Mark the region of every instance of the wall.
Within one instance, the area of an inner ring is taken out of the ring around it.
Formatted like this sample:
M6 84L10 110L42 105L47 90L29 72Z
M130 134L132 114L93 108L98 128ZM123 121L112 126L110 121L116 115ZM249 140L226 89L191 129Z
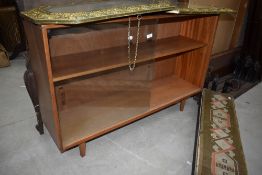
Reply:
M237 15L221 15L219 21L213 48L212 53L214 54L218 53L223 52L229 49L231 41L232 36L234 29L236 18ZM230 8L235 10L238 11L240 3L241 0L189 0L190 5L195 5L210 6L219 7Z

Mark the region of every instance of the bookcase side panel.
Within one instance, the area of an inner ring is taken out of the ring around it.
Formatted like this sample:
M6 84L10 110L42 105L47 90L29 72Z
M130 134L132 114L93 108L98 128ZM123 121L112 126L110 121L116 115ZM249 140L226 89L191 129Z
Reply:
M31 67L35 77L37 86L37 91L39 102L42 119L47 129L57 146L62 152L62 146L61 141L59 121L58 119L56 105L54 90L52 79L52 73L51 69L50 60L48 63L48 53L46 53L48 46L47 36L42 32L46 29L41 28L41 26L35 25L29 22L25 21L23 22L28 42L28 55L30 60L29 63Z
M190 82L202 88L203 86L207 70L209 63L214 40L215 33L217 28L218 16L210 16L206 17L202 17L186 21L182 23L181 28L180 35L194 39L208 44L204 47L185 54L179 58L182 60L177 60L176 65L175 71L177 75Z

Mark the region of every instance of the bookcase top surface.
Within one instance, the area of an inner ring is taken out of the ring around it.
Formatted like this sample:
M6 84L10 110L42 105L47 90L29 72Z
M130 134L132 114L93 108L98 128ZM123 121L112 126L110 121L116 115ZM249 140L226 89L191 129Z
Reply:
M159 12L165 12L174 13L180 15L193 15L212 14L231 13L235 13L235 11L227 8L208 7L198 6L193 6L187 3L180 3L175 0L77 0L75 1L70 1L69 3L65 3L47 4L21 13L24 17L37 24L80 24L99 21L124 17L135 15L140 15Z

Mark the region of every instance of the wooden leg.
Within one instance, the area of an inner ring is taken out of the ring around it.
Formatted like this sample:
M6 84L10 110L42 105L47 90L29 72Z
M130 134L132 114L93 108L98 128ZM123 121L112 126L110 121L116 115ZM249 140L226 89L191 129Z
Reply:
M80 156L83 157L86 155L86 143L83 143L79 145Z
M186 102L186 100L182 100L180 103L180 111L184 111L184 107Z
M33 104L37 119L37 125L35 126L40 135L44 134L44 131L42 117L40 112L39 99L38 100L37 86L35 76L32 70L28 58L27 62L27 66L26 64L27 69L24 74L24 82L29 95Z

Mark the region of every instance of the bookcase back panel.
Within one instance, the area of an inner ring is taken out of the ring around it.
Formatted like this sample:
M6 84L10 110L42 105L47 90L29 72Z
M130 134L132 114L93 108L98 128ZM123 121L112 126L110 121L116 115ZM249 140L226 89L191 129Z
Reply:
M184 75L185 75L183 78L198 86L202 88L205 78L209 63L212 49L214 41L214 38L217 26L218 18L218 16L208 16L206 17L198 18L185 21L181 24L181 28L180 35L196 40L206 43L206 46L200 49L195 50L195 51L184 54L183 57L180 62L181 63L176 66L182 66L182 67L186 66L189 68L182 70Z
M123 46L128 44L127 42L129 26L128 22L124 23L102 24L94 24L83 26L71 28L60 29L50 30L51 39L49 39L51 56L56 57L60 56L86 52L115 47ZM141 20L139 30L140 35L139 38L139 42L146 42L147 40L146 35L152 33L156 33L155 25L157 21L153 21L145 25ZM138 21L131 21L130 28L130 34L133 38L132 43L135 44L136 40L137 33L137 29ZM152 39L156 39L154 35Z
M173 22L158 23L158 25L156 27L157 33L157 37L155 38L160 39L172 37L179 36L180 34L181 22L177 21L171 21Z

